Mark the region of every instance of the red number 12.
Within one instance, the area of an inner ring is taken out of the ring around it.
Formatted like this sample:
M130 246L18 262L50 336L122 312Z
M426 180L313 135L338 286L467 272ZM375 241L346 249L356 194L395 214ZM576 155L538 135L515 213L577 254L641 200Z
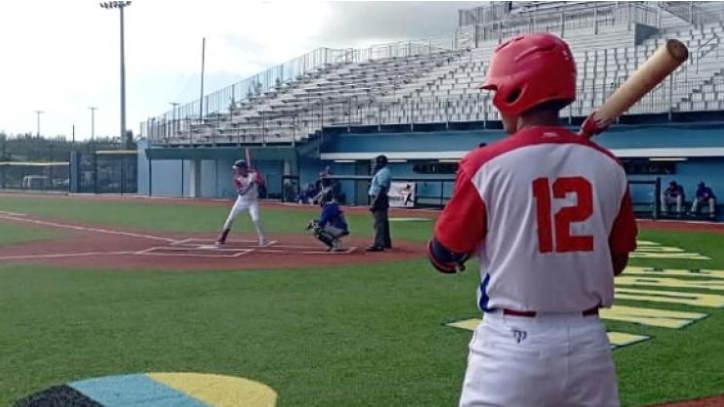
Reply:
M551 221L551 190L548 178L539 178L533 181L533 195L536 201L536 210L538 229L539 252L543 253L556 252L560 253L571 252L589 252L593 250L593 235L571 235L570 227L571 223L585 221L593 214L593 200L592 187L589 181L579 175L575 177L564 177L556 179L552 186L553 198L562 200L569 193L576 193L577 203L575 206L562 207L553 217L555 221ZM555 224L555 248L552 230Z

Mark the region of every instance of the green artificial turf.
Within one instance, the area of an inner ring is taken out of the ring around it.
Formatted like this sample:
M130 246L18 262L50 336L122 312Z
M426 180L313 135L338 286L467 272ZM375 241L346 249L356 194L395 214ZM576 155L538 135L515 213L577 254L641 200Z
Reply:
M215 232L219 231L230 210L233 203L214 205L171 204L152 200L145 202L117 201L85 201L80 199L55 196L42 197L34 196L0 195L0 210L12 211L59 220L86 222L99 225L125 227L150 231L175 232ZM307 207L296 210L293 205L288 209L262 208L261 214L266 230L270 233L304 233L308 221L319 216L318 211L309 212ZM415 222L393 222L391 229L394 239L422 242L429 238L433 223L429 220ZM373 233L371 213L355 214L347 213L346 217L353 236L371 237ZM242 214L234 224L234 230L247 232L255 230L247 214ZM396 226L404 223L404 227Z
M51 386L85 378L137 372L200 372L245 377L268 384L280 394L278 406L456 406L466 361L470 332L444 326L445 322L479 316L474 299L479 279L474 262L467 273L448 277L434 272L423 258L393 263L297 270L227 271L217 272L80 270L34 265L0 264L0 405L8 405L29 394ZM606 322L611 330L651 336L651 340L614 351L624 406L639 406L724 393L724 353L721 345L724 334L724 310L621 300L618 304L705 313L709 316L680 330L646 327L624 322ZM0 196L0 208L54 218L142 228L191 232L215 230L227 209L204 206L33 199ZM654 231L642 231L641 238L711 256L711 261L633 259L632 265L672 268L697 268L724 269L724 234ZM264 217L271 230L290 232L306 222L310 213L269 209ZM432 222L393 223L394 236L422 242L429 237ZM349 217L360 235L370 226L367 214Z
M10 222L11 221L4 221L0 219L0 246L4 246L24 243L42 240L47 240L60 238L64 234L57 230L44 229Z

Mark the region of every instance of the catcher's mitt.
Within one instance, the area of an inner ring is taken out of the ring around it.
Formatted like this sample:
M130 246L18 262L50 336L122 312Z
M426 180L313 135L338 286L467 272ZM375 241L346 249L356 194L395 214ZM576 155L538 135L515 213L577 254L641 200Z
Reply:
M319 226L319 224L318 220L310 220L306 228L306 230L311 230L316 233L317 232L321 229Z

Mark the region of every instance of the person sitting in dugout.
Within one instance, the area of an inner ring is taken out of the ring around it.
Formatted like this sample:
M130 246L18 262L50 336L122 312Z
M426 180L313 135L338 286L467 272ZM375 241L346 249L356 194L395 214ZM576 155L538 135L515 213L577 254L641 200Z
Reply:
M323 208L319 219L310 221L308 228L313 230L314 236L328 246L328 251L337 251L341 246L341 238L345 236L349 235L349 229L344 216L343 212L340 208L334 196L330 191L322 195L320 205Z

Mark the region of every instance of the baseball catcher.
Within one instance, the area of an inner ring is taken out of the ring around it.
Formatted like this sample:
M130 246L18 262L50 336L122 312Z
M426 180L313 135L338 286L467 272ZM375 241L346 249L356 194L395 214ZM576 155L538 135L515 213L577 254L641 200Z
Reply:
M456 273L471 254L480 257L481 281L477 291L478 305L484 316L469 346L470 351L460 402L460 407L489 406L544 407L554 406L617 407L619 403L616 375L605 327L598 317L598 309L612 306L614 295L614 277L625 269L629 253L636 248L637 229L623 166L609 151L559 125L559 112L576 98L576 65L567 43L552 34L529 34L516 37L500 45L493 54L483 89L494 92L493 103L500 112L504 128L511 136L474 150L460 162L453 196L438 219L427 252L433 266L443 273ZM608 124L590 122L596 133Z
M328 247L328 251L332 252L340 249L342 237L349 235L349 230L343 214L331 191L329 191L322 195L320 204L322 211L319 220L311 220L307 226L307 230L311 230L314 236Z

